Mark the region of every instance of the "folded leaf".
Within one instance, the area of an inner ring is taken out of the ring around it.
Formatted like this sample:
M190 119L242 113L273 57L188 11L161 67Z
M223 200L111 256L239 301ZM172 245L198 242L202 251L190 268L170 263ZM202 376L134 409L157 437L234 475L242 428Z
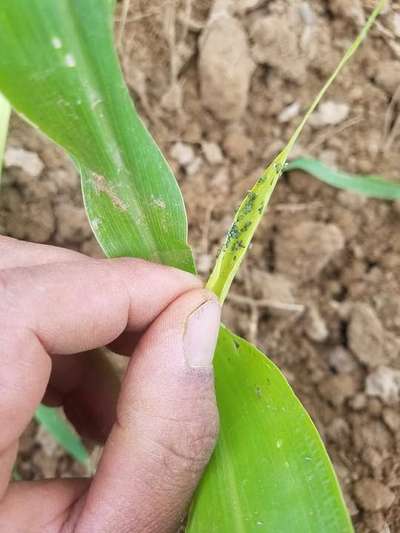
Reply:
M314 159L304 158L299 158L292 161L285 167L284 171L288 172L292 170L302 170L312 175L325 183L338 188L356 192L368 197L381 199L392 200L400 199L400 183L392 182L378 176L370 176L352 175L329 167L320 161Z

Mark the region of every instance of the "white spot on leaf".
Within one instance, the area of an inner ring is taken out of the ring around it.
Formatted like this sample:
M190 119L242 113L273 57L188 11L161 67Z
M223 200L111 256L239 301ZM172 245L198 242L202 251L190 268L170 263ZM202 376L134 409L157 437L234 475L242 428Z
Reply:
M58 49L60 49L62 47L62 43L61 39L57 37L53 37L51 40L51 45L52 43L53 48Z
M70 68L72 68L76 66L76 61L74 57L71 53L67 53L65 57L65 65Z

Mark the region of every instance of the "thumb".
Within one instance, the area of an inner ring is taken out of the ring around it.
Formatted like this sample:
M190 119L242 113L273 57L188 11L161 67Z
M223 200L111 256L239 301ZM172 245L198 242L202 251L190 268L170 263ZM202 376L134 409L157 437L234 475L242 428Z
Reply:
M213 295L205 290L193 290L179 297L157 318L141 339L130 362L123 384L117 412L117 421L107 442L101 462L80 515L78 531L115 532L135 531L152 532L175 531L185 512L214 447L217 433L218 419L215 400L212 362L220 321L220 307Z

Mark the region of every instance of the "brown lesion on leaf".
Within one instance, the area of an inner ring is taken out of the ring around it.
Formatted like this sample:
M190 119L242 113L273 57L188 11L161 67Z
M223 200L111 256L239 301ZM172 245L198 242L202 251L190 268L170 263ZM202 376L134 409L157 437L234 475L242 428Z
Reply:
M126 211L128 210L128 207L123 200L119 197L108 183L105 177L97 174L93 174L94 182L95 189L97 193L103 193L107 195L115 207L121 210Z

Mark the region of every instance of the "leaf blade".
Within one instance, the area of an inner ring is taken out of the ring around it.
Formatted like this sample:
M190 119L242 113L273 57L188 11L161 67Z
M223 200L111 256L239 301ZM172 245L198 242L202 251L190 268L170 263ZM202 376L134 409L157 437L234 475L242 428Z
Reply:
M329 167L320 161L309 158L299 158L290 162L285 168L284 172L289 172L293 170L302 170L312 175L327 184L337 188L348 190L362 194L368 197L389 200L393 200L400 199L400 183L392 182L378 176L365 176L349 174Z
M316 428L279 369L256 348L225 328L221 328L214 363L218 405L221 418L220 438L211 461L201 482L192 505L187 529L188 533L256 532L303 533L351 533L353 529L333 468Z
M104 0L4 0L0 14L0 48L8 53L0 55L0 87L17 111L21 112L57 143L67 150L81 169L83 190L93 230L105 252L114 256L128 255L168 264L189 271L194 271L193 257L187 242L187 221L182 196L171 169L137 114L122 76L112 39L112 1ZM113 229L130 233L119 248L116 242L108 252L108 241Z

